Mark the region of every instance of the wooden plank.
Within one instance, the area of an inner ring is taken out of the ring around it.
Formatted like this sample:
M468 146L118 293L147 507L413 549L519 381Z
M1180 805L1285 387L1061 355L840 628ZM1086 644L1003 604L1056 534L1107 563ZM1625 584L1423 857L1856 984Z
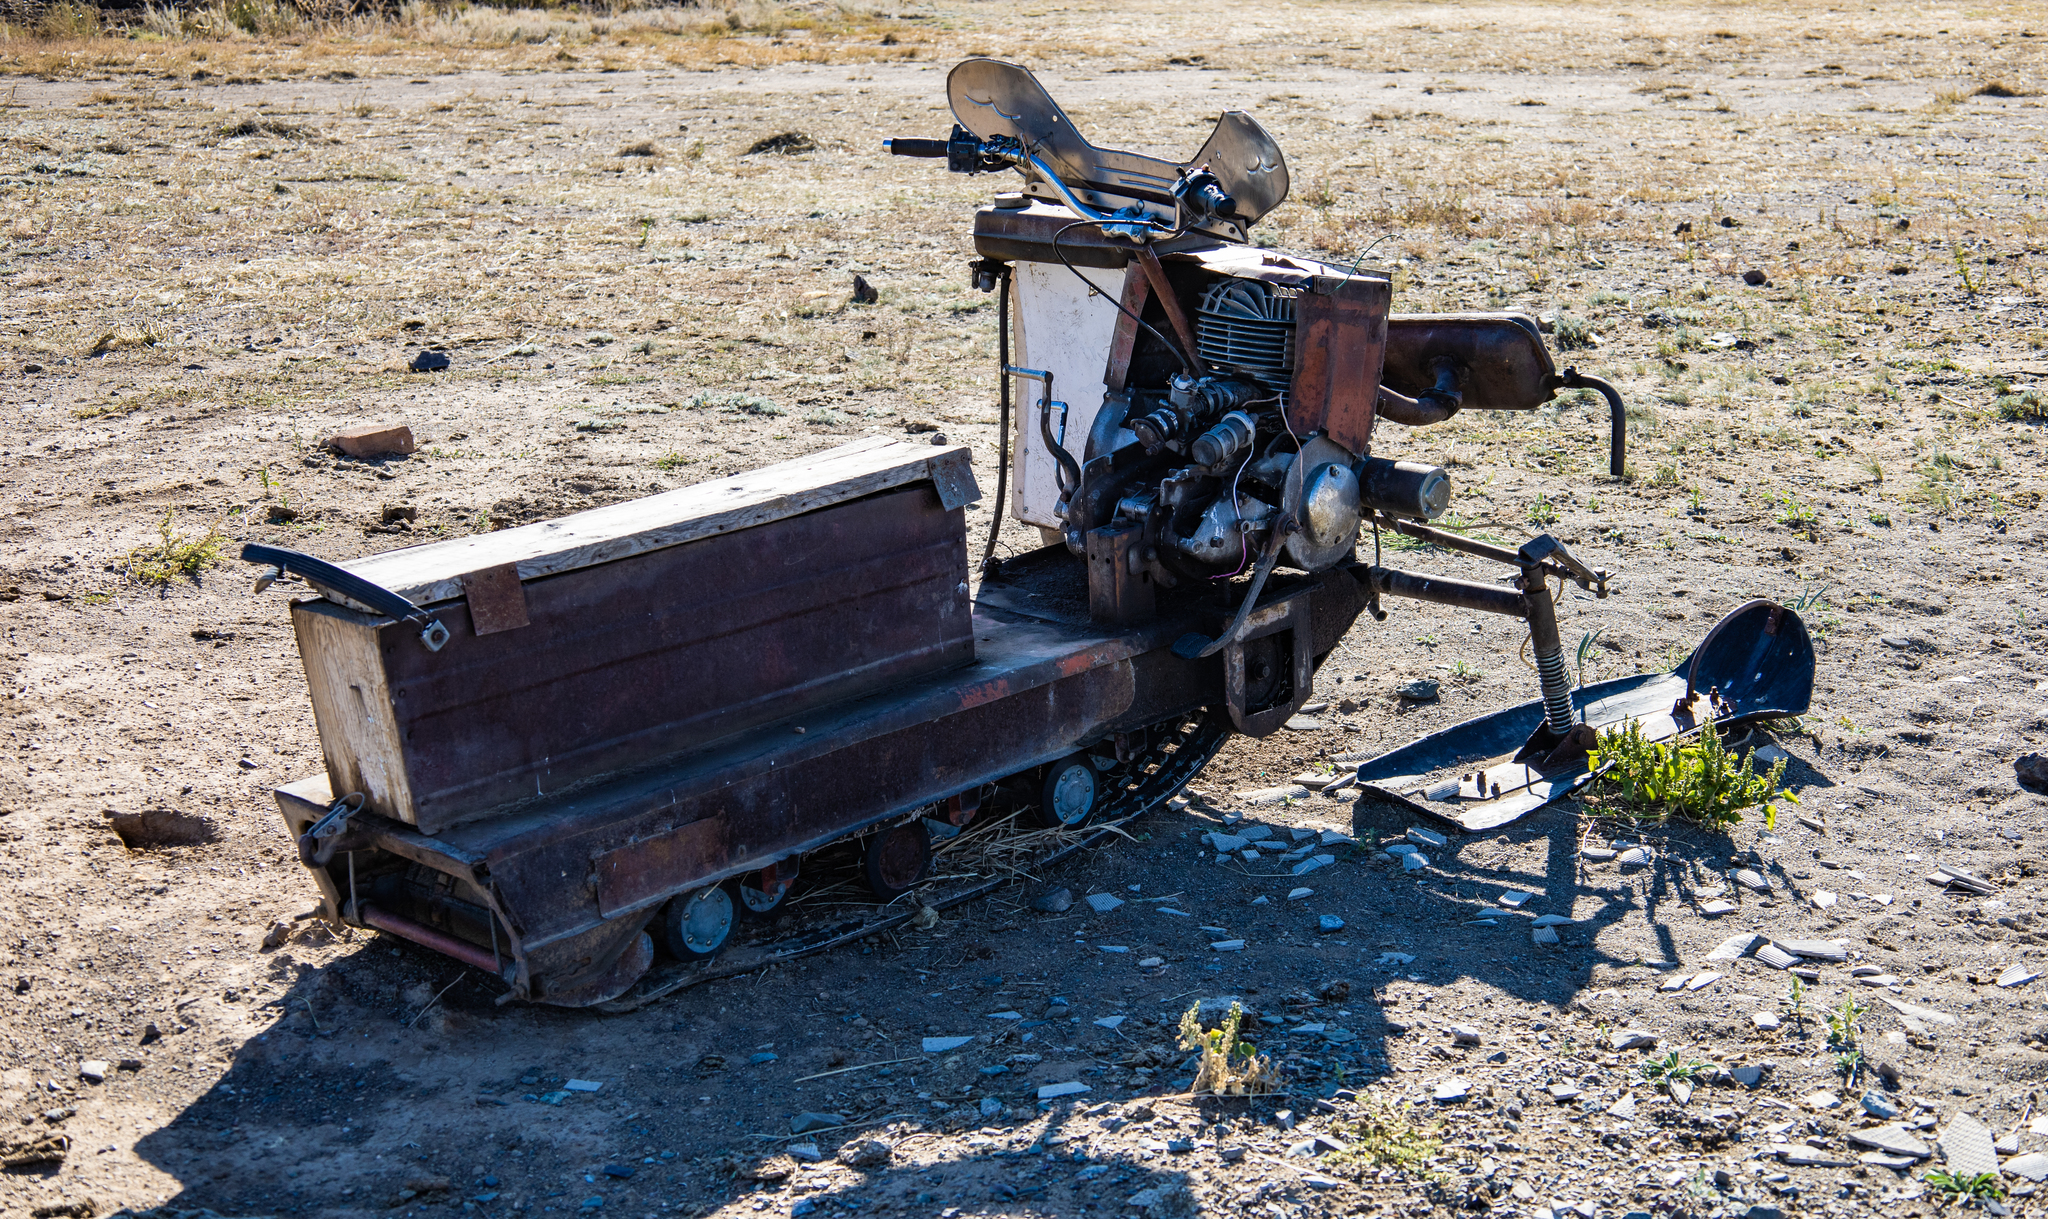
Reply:
M919 481L932 480L946 509L954 508L979 497L966 446L939 447L875 436L816 454L727 478L521 527L384 553L340 565L423 606L464 597L463 576L474 571L515 563L521 580L530 580L766 523Z
M409 823L415 820L413 797L384 663L380 652L377 623L389 621L317 600L293 603L292 621L307 677L332 794L365 793L367 807L378 814Z

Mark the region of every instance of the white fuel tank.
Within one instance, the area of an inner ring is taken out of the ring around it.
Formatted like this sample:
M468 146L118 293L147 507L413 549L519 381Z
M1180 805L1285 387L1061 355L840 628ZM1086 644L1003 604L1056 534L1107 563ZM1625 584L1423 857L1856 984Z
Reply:
M1052 415L1053 433L1078 463L1085 459L1085 442L1104 397L1106 365L1118 313L1115 302L1093 291L1061 263L1018 262L1013 265L1013 363L1053 373L1053 397L1067 404L1064 420L1056 407ZM1060 498L1056 461L1041 438L1040 409L1044 389L1036 380L1013 380L1012 515L1024 523L1057 530L1063 525L1055 509ZM1121 294L1126 276L1143 272L1132 265L1121 270L1084 268L1081 273L1104 292Z

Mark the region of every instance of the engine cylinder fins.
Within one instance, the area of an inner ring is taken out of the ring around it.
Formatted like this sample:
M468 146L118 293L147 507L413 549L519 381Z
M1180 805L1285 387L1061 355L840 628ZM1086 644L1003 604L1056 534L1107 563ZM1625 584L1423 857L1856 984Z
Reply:
M1200 356L1213 367L1227 368L1254 379L1282 395L1281 407L1291 383L1295 362L1295 301L1283 291L1260 281L1231 278L1219 281L1202 292L1195 321L1196 343Z
M1361 499L1366 506L1393 516L1427 521L1437 519L1447 510L1453 490L1449 475L1443 468L1422 463L1369 457L1360 468Z

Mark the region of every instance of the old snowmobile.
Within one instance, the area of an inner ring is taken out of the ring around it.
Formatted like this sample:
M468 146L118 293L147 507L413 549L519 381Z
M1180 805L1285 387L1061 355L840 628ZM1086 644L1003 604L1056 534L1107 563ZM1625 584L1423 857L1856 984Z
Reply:
M1249 232L1289 191L1282 151L1251 116L1231 111L1185 162L1093 147L1025 68L973 58L950 73L951 137L889 141L892 153L940 158L956 173L1018 172L1022 185L975 212L973 282L998 299L1003 456L995 472L999 509L1042 532L1043 548L998 560L993 531L972 571L963 508L982 496L967 449L871 438L771 467L537 524L335 563L252 543L242 556L316 592L290 606L327 768L275 794L331 921L386 931L493 974L519 999L569 1006L626 1003L702 976L745 918L776 914L811 863L835 849L886 904L926 878L934 833L947 834L1000 806L1065 831L1145 812L1181 788L1231 733L1270 734L1308 699L1317 665L1363 612L1384 618L1383 598L1416 598L1527 620L1542 696L1471 737L1501 755L1460 793L1436 776L1475 760L1457 748L1426 748L1369 778L1456 824L1461 796L1483 820L1583 781L1594 716L1570 684L1552 603L1553 580L1607 595L1609 579L1545 536L1508 550L1429 527L1452 496L1445 471L1372 451L1376 418L1427 425L1466 409L1529 411L1569 386L1597 389L1612 406L1612 473L1623 473L1622 400L1606 382L1555 367L1532 318L1513 313L1395 315L1388 275L1253 246ZM1748 696L1801 665L1798 618L1769 606L1769 623L1730 620L1723 662L1606 694L1606 705L1687 727L1700 697L1735 715L1787 700ZM1365 530L1393 530L1506 565L1513 585L1428 577L1360 561ZM769 959L842 941L993 882L787 935L749 959Z

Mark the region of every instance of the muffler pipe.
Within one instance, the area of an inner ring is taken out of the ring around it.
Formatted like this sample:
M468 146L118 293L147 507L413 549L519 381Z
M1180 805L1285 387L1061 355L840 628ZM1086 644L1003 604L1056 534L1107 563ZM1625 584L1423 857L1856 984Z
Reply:
M1558 387L1573 389L1594 389L1606 398L1610 408L1610 475L1616 478L1623 477L1625 469L1626 443L1626 415L1624 403L1617 389L1604 379L1580 373L1576 368L1569 367L1554 380Z
M369 903L354 903L356 919L365 925L400 937L476 968L494 977L500 974L500 965L494 954L468 942L391 913Z

